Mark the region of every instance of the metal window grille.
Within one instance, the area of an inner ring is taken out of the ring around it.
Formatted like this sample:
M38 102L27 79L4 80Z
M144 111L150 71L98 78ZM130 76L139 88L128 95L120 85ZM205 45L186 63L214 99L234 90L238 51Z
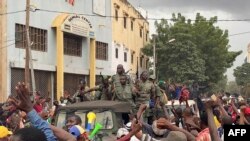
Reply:
M52 91L51 85L52 86L51 82L51 78L52 72L44 71L40 71L36 70L34 71L35 77L36 90L41 92L42 96L47 96L51 97ZM24 73L24 69L12 68L11 71L11 94L16 94L15 87L16 86L18 82L24 82L25 78ZM32 91L32 84L30 84L30 91Z
M96 59L103 60L108 60L108 44L106 43L101 42L97 41L96 42Z
M77 35L68 34L64 34L64 54L73 56L77 56L81 57L82 55L82 37L76 36Z
M30 27L29 29L31 44L32 42L31 49L33 50L46 52L47 50L47 30L37 28L33 27ZM26 48L27 44L26 38L26 34L25 25L20 24L16 24L15 27L15 36L16 48Z

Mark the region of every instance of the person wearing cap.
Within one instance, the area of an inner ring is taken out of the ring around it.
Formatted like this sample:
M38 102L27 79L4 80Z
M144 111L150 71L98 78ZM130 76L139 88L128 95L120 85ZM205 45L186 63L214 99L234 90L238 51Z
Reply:
M80 102L86 101L90 101L91 100L91 96L90 93L87 93L83 94L83 92L88 90L90 88L86 85L86 81L82 79L79 84L78 86L79 88L75 94L74 93L73 98L78 98Z
M155 93L156 93L154 84L148 79L148 73L147 71L143 71L140 76L141 80L138 85L138 91L136 92L137 94L135 99L136 107L138 110L141 104L143 104L147 105L147 108L144 114L143 115L143 119L145 123L148 123L148 117L150 116L149 113L150 104L150 100L151 98L154 102L155 100L155 96L156 98Z
M101 100L111 100L112 98L111 85L109 83L109 77L105 75L103 76L102 77L102 82L101 84L89 89L84 91L84 92L81 93L83 94L88 93L94 91L98 91L101 92L97 95L96 95L94 99Z
M78 141L84 141L82 140L87 141L88 139L87 134L85 130L80 126L79 125L75 125L73 126L69 129L69 133L73 135L77 140Z
M125 75L126 76L128 81L127 80L127 84L128 84L132 85L133 83L132 84L129 74L128 76L126 71L125 73L125 70L122 64L118 64L117 67L117 69L116 74L111 77L111 83L113 88L111 89L115 89L121 85L120 82L120 76Z
M12 134L12 132L8 130L5 126L0 126L0 141L8 141L9 138Z
M114 95L112 99L115 101L123 102L127 102L131 105L132 111L135 112L135 108L136 106L133 99L134 99L135 95L136 97L134 90L133 92L133 87L131 85L127 84L127 79L126 75L121 75L120 78L120 83L121 85L114 90ZM129 122L129 118L128 114L124 113L121 115L123 115L123 119L125 124Z
M142 125L139 121L137 124L134 119L133 121L132 124L132 130L125 136L118 140L116 141L127 141L127 139L132 137L134 135L141 141L195 141L195 137L191 134L185 130L177 127L176 126L171 124L172 123L167 120L168 119L162 118L158 120L157 121L157 128L162 129L166 129L171 130L168 135L169 136L158 139L152 137L148 134L141 131L142 127Z
M126 128L119 128L117 132L117 136L116 134L117 139L119 139L127 135L129 132Z

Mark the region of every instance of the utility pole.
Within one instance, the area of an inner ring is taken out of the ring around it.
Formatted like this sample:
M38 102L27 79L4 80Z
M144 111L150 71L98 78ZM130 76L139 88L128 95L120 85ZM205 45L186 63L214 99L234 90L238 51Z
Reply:
M30 61L29 49L30 45L29 27L29 23L30 13L29 14L30 7L30 0L26 0L26 22L25 26L26 32L26 50L25 65L25 83L27 86L29 90L30 86L30 73L29 69Z
M26 33L26 52L25 69L25 82L28 87L29 91L30 89L30 68L31 66L31 70L32 86L32 91L34 92L36 88L35 87L35 82L33 66L31 50L31 44L29 30L30 13L30 0L26 0L26 27L25 25Z

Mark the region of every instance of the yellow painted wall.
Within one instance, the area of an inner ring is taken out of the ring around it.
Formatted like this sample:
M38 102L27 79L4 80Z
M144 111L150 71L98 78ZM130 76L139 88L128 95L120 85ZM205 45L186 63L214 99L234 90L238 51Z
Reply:
M2 102L6 101L8 95L7 90L7 49L6 45L7 45L6 39L7 41L6 32L7 26L6 21L7 23L7 19L6 15L1 15L0 18L1 18L0 23L0 61L1 59L0 64L1 64L0 67L0 102ZM0 0L0 13L6 13L6 0Z
M115 12L116 6L117 4L119 6L118 11L118 21L114 18L112 18L112 35L113 41L116 41L116 43L123 44L131 50L135 51L134 60L133 64L129 65L132 69L132 73L136 73L137 62L137 58L138 56L138 61L140 61L140 49L145 45L146 45L149 40L147 42L146 39L146 32L149 31L149 23L143 18L141 16L135 9L133 6L124 0L112 0L112 6L111 4L112 10L112 16L115 16ZM126 30L124 27L124 19L120 17L124 17L124 13L128 13L127 24ZM134 19L133 28L133 32L131 29L131 17L136 18ZM140 37L140 27L144 27L143 30L142 37ZM143 64L144 68L146 66L145 59ZM130 59L131 54L128 54L128 55ZM131 61L129 58L128 62L131 63ZM139 68L140 66L140 62L138 62L139 64Z

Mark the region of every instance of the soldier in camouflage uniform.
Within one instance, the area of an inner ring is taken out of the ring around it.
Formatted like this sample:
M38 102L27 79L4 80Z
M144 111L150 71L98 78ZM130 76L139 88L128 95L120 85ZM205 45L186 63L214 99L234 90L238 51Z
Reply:
M88 93L94 91L98 91L101 93L96 94L94 100L111 100L112 98L111 85L109 83L109 77L107 76L102 76L102 83L93 88L91 88L83 92L82 94Z
M152 121L159 119L161 117L165 117L165 114L162 108L163 105L166 104L167 101L166 100L164 96L165 95L164 90L163 90L158 86L160 85L157 85L155 81L155 77L151 76L149 80L154 84L155 88L155 93L156 91L155 96L154 107L152 107L150 112L152 116L151 115Z
M117 89L115 88L120 87L121 83L120 85L120 77L121 75L125 75L127 78L127 84L130 84L132 86L131 80L129 76L126 74L125 73L125 69L124 71L123 65L119 64L117 67L117 73L111 77L111 83L113 88L111 89Z
M143 113L144 122L148 123L149 112L149 108L150 104L149 106L150 99L155 99L155 87L153 83L148 80L148 75L147 71L143 71L145 72L142 72L141 77L140 75L141 80L138 85L137 88L137 95L135 99L136 107L137 111L138 110L141 104L146 104L147 106L147 108L144 114Z
M115 90L114 91L114 99L115 101L126 102L130 103L132 110L131 112L135 112L135 108L136 106L134 102L133 97L135 96L135 92L133 92L133 88L132 85L128 84L127 83L127 79L126 75L121 75L120 78L120 86L117 86ZM124 114L123 117L123 119L126 125L127 122L129 122L129 118L128 114Z

